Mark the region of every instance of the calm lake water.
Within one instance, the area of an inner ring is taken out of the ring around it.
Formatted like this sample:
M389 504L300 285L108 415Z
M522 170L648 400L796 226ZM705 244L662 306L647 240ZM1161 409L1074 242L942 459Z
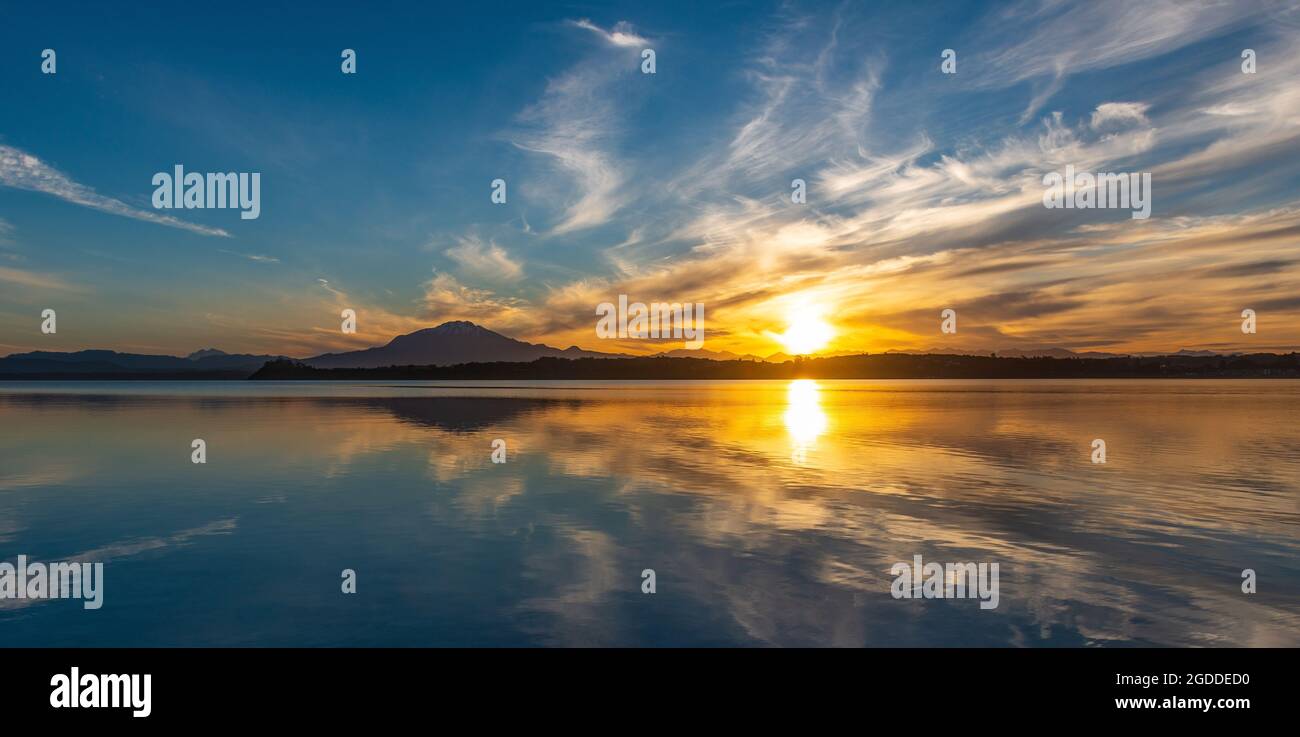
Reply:
M1295 646L1300 636L1300 381L922 381L430 383L20 382L0 383L0 562L91 560L105 563L103 608L88 612L76 601L0 600L0 646L638 645L931 646ZM999 606L983 611L976 599L894 599L890 567L919 555L926 561L999 563ZM357 571L357 594L341 593L341 570ZM194 438L207 441L207 463L190 462ZM1257 594L1242 593L1243 569L1257 574ZM1106 441L1107 463L1090 462L1096 438ZM492 463L493 439L506 441L506 463ZM641 592L644 569L655 570L656 593Z

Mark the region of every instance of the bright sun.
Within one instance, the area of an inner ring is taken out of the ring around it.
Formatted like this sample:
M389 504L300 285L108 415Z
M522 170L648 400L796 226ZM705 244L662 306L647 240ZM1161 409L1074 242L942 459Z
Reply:
M787 328L784 333L775 336L785 347L787 352L792 355L807 355L825 347L834 336L834 329L821 318L819 310L806 306L793 308L787 316Z

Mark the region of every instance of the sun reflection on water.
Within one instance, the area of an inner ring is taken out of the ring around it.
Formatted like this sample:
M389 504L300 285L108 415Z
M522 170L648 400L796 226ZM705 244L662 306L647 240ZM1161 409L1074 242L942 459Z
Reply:
M799 464L805 463L808 449L814 446L816 439L825 432L828 423L826 415L821 406L820 389L816 381L808 379L799 379L791 382L787 390L787 409L784 416L784 421L792 441L792 461Z

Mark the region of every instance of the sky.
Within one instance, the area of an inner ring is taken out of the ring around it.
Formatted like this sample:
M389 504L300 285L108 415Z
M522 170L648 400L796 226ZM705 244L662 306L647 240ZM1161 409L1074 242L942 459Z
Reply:
M820 352L1063 347L1078 351L1291 350L1300 346L1300 9L1296 2L1036 2L907 2L319 3L308 13L288 3L219 3L219 9L31 3L6 9L0 40L0 353L97 348L183 355L201 348L298 356L384 344L395 335L461 318L522 340L644 354L681 347L680 343L598 337L596 308L601 302L690 302L706 306L705 350L770 355L815 332ZM156 209L152 179L180 164L189 172L259 172L261 215L243 220L235 209ZM1128 209L1050 209L1043 205L1043 176L1067 167L1086 172L1150 173L1151 217L1135 220ZM342 309L357 312L356 334L340 330ZM945 308L958 313L956 334L940 332ZM356 51L356 74L342 73L342 49ZM40 331L45 308L57 312L57 333ZM1242 310L1256 311L1257 333L1242 333ZM56 73L42 74L42 50L56 51ZM806 203L792 202L794 179L806 182ZM492 202L494 179L506 181L506 202ZM644 49L654 50L655 74L642 73ZM944 49L955 51L955 74L943 71ZM1243 72L1244 49L1254 50L1255 73Z

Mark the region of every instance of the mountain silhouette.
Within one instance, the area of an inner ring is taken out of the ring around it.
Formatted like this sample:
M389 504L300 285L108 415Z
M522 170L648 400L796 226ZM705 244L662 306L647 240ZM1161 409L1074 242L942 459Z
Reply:
M342 353L329 353L306 359L301 362L316 368L373 368L393 366L447 366L466 363L528 362L545 357L572 358L627 358L625 354L614 354L586 351L573 346L563 350L544 345L515 340L467 321L452 321L433 327L398 336L383 346Z
M36 351L9 355L0 359L0 375L26 376L31 375L111 375L162 374L174 375L194 373L250 374L266 363L284 357L272 355L229 354L210 349L192 354L187 358L173 356L123 353L109 350L85 350L73 352Z

